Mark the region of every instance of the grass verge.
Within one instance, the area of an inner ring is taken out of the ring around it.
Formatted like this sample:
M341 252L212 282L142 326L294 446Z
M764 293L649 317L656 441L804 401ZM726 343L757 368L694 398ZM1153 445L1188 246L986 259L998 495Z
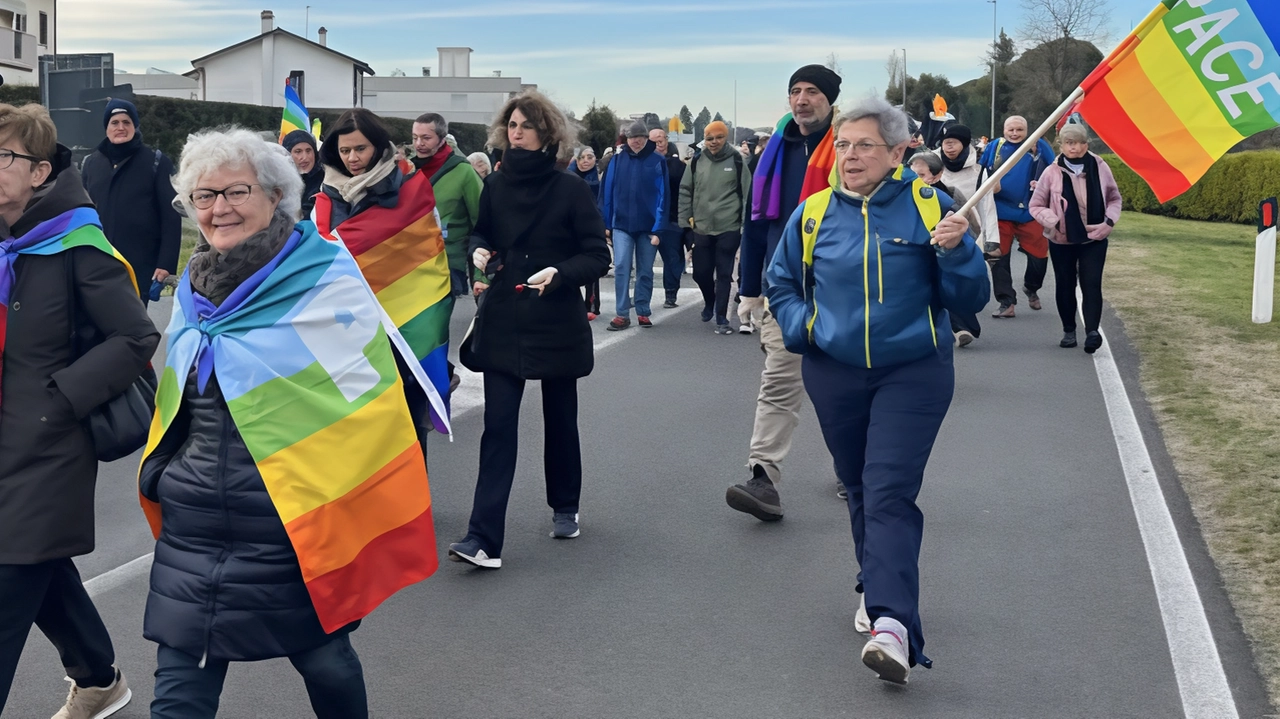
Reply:
M1255 233L1250 227L1178 220L1128 213L1119 224L1110 245L1103 294L1123 320L1127 333L1141 355L1141 381L1159 420L1169 450L1266 681L1272 704L1280 707L1280 322L1258 326L1251 321Z

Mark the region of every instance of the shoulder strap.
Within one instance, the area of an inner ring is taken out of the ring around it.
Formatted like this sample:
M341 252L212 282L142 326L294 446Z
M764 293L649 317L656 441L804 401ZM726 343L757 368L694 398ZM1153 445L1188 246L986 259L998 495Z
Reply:
M690 163L689 170L691 174L691 193L696 187L696 172L698 161L702 155L699 153L693 157Z
M826 188L804 200L804 207L801 220L802 224L801 228L803 244L803 263L806 270L806 285L812 286L811 280L814 251L817 236L824 217L833 196L832 188Z
M458 166L468 162L455 152L450 155L443 164L429 179L430 184L434 186L443 176Z
M918 178L912 182L912 197L926 230L932 232L942 218L942 210L937 191L922 180Z
M741 184L744 162L740 152L735 151L733 154L733 160L736 172L735 178L736 180L734 187L740 204L744 201Z

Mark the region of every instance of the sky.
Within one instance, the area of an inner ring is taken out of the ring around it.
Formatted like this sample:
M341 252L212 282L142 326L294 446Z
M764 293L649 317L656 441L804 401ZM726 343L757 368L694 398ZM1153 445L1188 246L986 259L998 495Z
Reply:
M609 105L620 117L650 111L667 118L687 104L695 115L704 106L744 126L771 127L786 110L787 80L800 65L825 62L833 52L844 78L840 96L847 98L885 90L889 55L906 50L909 74L944 74L956 85L984 74L983 60L992 40L993 5L986 0L759 0L715 1L479 0L310 0L309 27L305 1L262 0L58 0L59 53L114 52L117 71L142 72L151 67L179 73L191 70L190 60L260 34L260 11L273 10L277 26L315 40L318 27L327 27L329 47L368 63L380 77L398 69L417 76L425 64L437 70L436 46L472 47L472 75L519 76L581 116L593 102ZM1105 53L1156 6L1158 0L1109 0L1112 22ZM1019 0L999 0L997 23L1016 39L1026 17Z

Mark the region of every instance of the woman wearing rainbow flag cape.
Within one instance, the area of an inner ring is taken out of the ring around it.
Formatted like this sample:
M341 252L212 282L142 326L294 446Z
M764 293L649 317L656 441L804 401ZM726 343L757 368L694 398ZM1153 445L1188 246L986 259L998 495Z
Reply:
M428 577L438 568L424 455L413 427L394 349L407 347L345 245L324 239L311 222L296 222L302 181L284 149L244 129L202 132L188 138L174 185L203 236L177 289L153 427L139 475L143 506L157 539L143 634L159 644L152 719L213 719L229 663L287 656L303 677L316 716L355 719L368 716L362 668L348 637L360 620L399 589Z
M836 165L828 188L805 199L790 217L768 271L768 303L790 352L802 355L802 375L839 477L846 488L863 604L858 613L870 619L872 637L863 648L862 661L884 680L905 685L912 665L928 666L919 613L919 558L924 518L916 503L928 458L954 393L953 346L948 311L975 312L985 304L990 291L985 262L962 216L948 215L953 201L900 165L910 137L907 116L881 99L872 96L840 115L834 122Z
M131 695L124 677L117 671L111 639L71 559L94 550L94 495L98 464L93 438L82 423L92 410L124 392L144 370L160 339L142 304L128 263L108 242L67 148L56 144L56 129L44 107L0 105L0 304L0 558L0 715L32 623L55 644L72 685L65 706L55 717L110 716L128 703Z

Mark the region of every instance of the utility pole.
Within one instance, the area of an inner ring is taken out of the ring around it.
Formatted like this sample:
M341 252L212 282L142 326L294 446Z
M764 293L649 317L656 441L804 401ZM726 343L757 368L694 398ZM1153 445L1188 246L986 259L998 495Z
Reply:
M733 124L734 128L733 132L736 137L738 130L737 103L737 81L735 77L734 84L733 117ZM730 139L731 142L736 139L732 136Z
M997 55L998 39L997 30L998 22L997 18L998 0L988 0L993 6L993 41L991 59L992 88L991 107L991 128L989 138L995 138L996 118L996 91Z
M306 5L306 21L304 34L304 38L309 39L309 17L310 5Z

